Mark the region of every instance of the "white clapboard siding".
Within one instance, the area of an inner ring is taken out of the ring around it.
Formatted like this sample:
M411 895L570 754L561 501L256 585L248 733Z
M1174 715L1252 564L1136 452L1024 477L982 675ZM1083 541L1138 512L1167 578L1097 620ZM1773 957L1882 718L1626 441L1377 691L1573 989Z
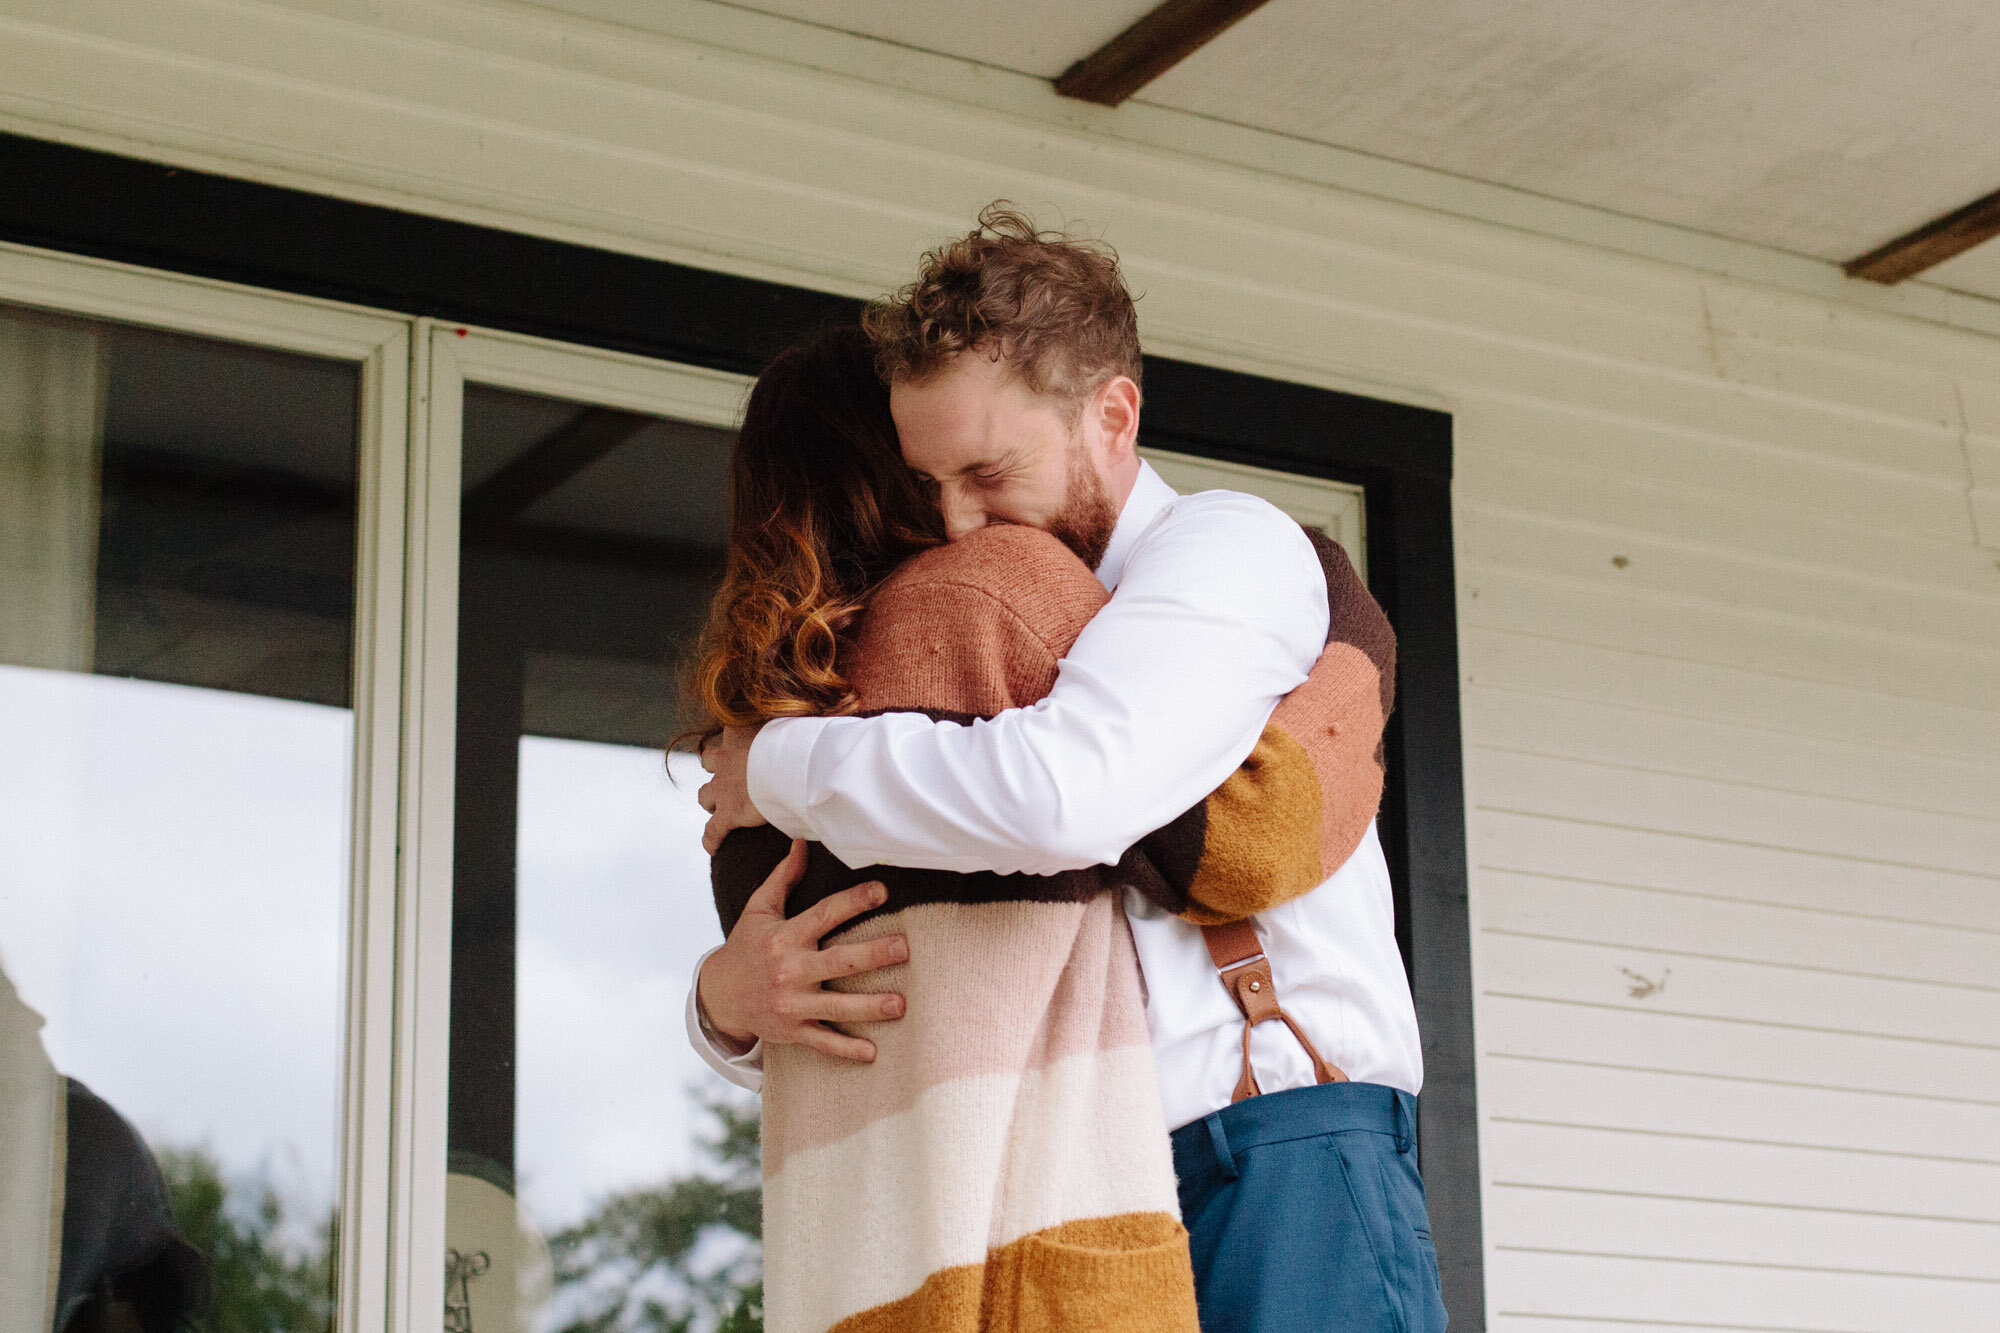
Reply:
M1668 772L1711 776L1749 785L1988 819L2000 819L2000 766L1928 755L1905 755L1848 740L1796 736L1749 721L1710 721L1663 709L1568 699L1541 689L1466 685L1465 714L1491 748L1544 756L1564 755L1597 763L1633 767L1654 766Z
M1910 1040L1895 1034L1871 1035L1814 1025L1765 1022L1638 1004L1620 986L1617 1000L1582 1002L1488 988L1481 993L1481 1049L1489 1058L1527 1060L1579 1069L1610 1068L1669 1073L1703 1083L1746 1082L1761 1085L1859 1091L1885 1096L1993 1106L1994 1079L2000 1076L2000 1051L1973 1045ZM1600 976L1600 960L1586 959L1581 963ZM1505 945L1489 937L1481 943L1490 952ZM1613 964L1610 978L1623 981L1622 964Z
M1984 766L2000 755L2000 713L1897 696L1622 648L1606 648L1528 633L1466 628L1461 650L1475 659L1465 676L1467 687L1485 686L1706 717L1725 725L1743 726L1762 732L1856 744L1878 754L1913 754Z
M1482 1104L1496 1123L1555 1125L1616 1123L1647 1134L1749 1144L1791 1144L1809 1126L1814 1148L1828 1151L1991 1166L2000 1165L2000 1107L1891 1097L1876 1093L1695 1082L1674 1075L1635 1070L1598 1070L1583 1078L1563 1067L1528 1061L1496 1061L1481 1089Z
M1615 647L1706 664L1738 666L1755 673L1850 686L1860 692L1957 705L1975 711L1990 710L1995 679L2000 679L2000 654L1973 647L1911 642L1888 631L1875 631L1846 619L1819 622L1700 599L1692 595L1616 586L1591 578L1522 571L1483 560L1475 549L1460 547L1462 622L1481 628L1520 628L1524 621L1542 626L1535 634L1560 625L1566 633L1549 636L1592 647Z
M1582 506L1635 488L1657 491L1670 523L1677 514L1696 524L1727 516L1733 500L1769 506L1778 527L1755 524L1728 528L1735 541L1752 546L1803 517L1854 529L1862 540L1875 533L1965 547L1964 486L1949 479L1854 463L1833 454L1682 428L1666 422L1585 410L1570 402L1488 400L1477 406L1472 437L1462 440L1457 461L1463 478L1492 483L1467 493L1501 498L1514 489L1502 475L1516 464L1554 474L1540 504L1559 494ZM1710 496L1722 506L1711 510Z
M1494 868L1482 918L1485 929L1541 939L1649 949L1663 955L1731 961L1935 986L1976 996L2000 996L2000 980L1992 973L1990 932L1851 916L1828 916L1809 910L1718 897L1692 912L1687 895L1622 884L1609 885L1568 876L1542 875Z
M1493 809L1546 812L1580 822L1619 824L1630 814L1630 826L1690 836L1785 847L1920 868L1980 875L1989 872L1995 829L1991 821L1762 788L1745 784L1589 762L1479 749L1470 756L1471 777L1492 793Z
M2000 307L1912 282L1891 291L1844 279L1836 268L1449 180L1134 102L1114 112L1057 99L1045 82L695 0L370 0L0 0L0 127L564 239L863 296L904 281L915 254L1001 195L1105 234L1122 253L1154 352L1451 410L1489 1307L1494 1327L1548 1333L1674 1327L1828 1333L1987 1333L2000 1326L2000 335Z
M1539 1312L1564 1307L1594 1312L1639 1309L1653 1313L1643 1324L1711 1329L1814 1330L1975 1328L1981 1311L1988 1311L1999 1284L1986 1280L1880 1270L1849 1271L1829 1266L1784 1266L1758 1263L1670 1261L1608 1253L1544 1252L1506 1246L1507 1261L1489 1283L1491 1307L1503 1317L1516 1310Z
M1493 943L1494 960L1482 979L1493 993L1557 1001L1569 1006L1624 1007L1637 999L1661 1013L1719 1023L1757 1025L1806 1032L1851 1033L1971 1052L2000 1052L2000 994L1841 974L1776 968L1754 963L1718 960L1628 946L1558 941L1511 933Z
M1916 653L1930 647L1983 649L2000 671L2000 599L1988 590L1962 592L1815 563L1773 558L1765 552L1735 550L1718 542L1658 536L1628 525L1498 507L1473 500L1459 508L1458 539L1492 565L1551 576L1591 579L1601 565L1616 573L1615 586L1635 594L1709 600L1734 608L1809 621L1841 621L1875 636L1894 635Z
M1655 1133L1566 1122L1550 1124L1495 1120L1489 1126L1489 1137L1514 1165L1495 1171L1495 1180L1524 1181L1591 1192L1624 1191L1650 1196L1783 1205L1801 1210L1864 1211L1911 1217L1933 1216L1973 1222L2000 1223L2000 1165L1858 1153L1837 1149ZM1853 1201L1864 1190L1871 1206L1853 1210Z
M1966 438L1949 405L1950 377L1815 332L1783 313L1756 337L1716 332L1722 374L1772 389L1727 426L1683 408L1506 399L1465 413L1456 489L1477 966L1492 1317L1503 1330L1675 1327L1860 1331L2000 1328L2000 623L1994 556L1967 528L1967 478L1941 446ZM1757 302L1731 302L1728 318L1755 322Z
M1625 884L1697 900L1759 902L1794 907L1814 915L1874 922L1935 924L2000 938L2000 909L1986 877L1776 847L1688 837L1634 828L1587 824L1540 814L1509 814L1489 809L1480 821L1484 869L1584 878L1597 883Z
M1805 507L1759 489L1735 468L1705 467L1696 472L1683 459L1679 476L1651 476L1594 452L1586 457L1542 457L1522 449L1461 448L1456 459L1458 478L1482 508L1546 517L1550 496L1564 496L1563 516L1575 524L1747 556L1755 555L1799 570L1840 571L1868 582L1928 593L1955 591L1991 596L1994 582L1992 560L1953 530L1954 541L1912 533L1934 515L1961 527L1962 488L1923 481L1907 489L1911 505L1919 507L1918 524L1888 524L1889 493L1897 478L1843 466L1825 468L1813 493L1830 502L1829 489L1851 489L1852 506ZM1762 457L1795 472L1803 460L1787 455ZM1562 422L1574 434L1575 422L1547 413L1541 426ZM1660 451L1640 446L1657 461Z
M1719 1208L1705 1200L1567 1192L1558 1207L1550 1207L1546 1191L1531 1187L1501 1186L1490 1197L1488 1220L1511 1245L1534 1251L1588 1251L1605 1249L1607 1239L1652 1236L1689 1260L1729 1263L1754 1255L1765 1262L1786 1267L1880 1271L2000 1279L2000 1247L1993 1246L1990 1227L1980 1223L1833 1212L1816 1212L1813 1228L1800 1227L1789 1209L1755 1206Z

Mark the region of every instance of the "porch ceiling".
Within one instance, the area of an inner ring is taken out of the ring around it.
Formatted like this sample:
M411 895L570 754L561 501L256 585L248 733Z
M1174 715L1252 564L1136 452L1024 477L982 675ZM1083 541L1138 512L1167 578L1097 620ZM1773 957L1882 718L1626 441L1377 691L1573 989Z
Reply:
M2000 6L1986 0L1444 0L1414 6L1370 0L1272 0L1137 93L1136 100L1826 260L1846 261L2000 187ZM1052 79L1154 7L1149 0L749 0L744 7ZM1921 280L2000 300L2000 240L1928 270Z

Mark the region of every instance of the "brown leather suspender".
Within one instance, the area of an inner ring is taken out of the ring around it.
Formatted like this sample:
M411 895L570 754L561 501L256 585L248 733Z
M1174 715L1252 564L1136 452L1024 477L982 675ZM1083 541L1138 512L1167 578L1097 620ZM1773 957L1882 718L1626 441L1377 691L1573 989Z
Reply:
M1277 1003L1271 967L1258 941L1251 920L1245 919L1221 925L1202 927L1206 945L1225 986L1245 1017L1242 1072L1231 1101L1237 1103L1260 1092L1250 1064L1250 1030L1268 1019L1279 1019L1287 1026L1311 1058L1318 1083L1345 1082L1349 1077L1337 1066L1323 1059L1299 1025Z

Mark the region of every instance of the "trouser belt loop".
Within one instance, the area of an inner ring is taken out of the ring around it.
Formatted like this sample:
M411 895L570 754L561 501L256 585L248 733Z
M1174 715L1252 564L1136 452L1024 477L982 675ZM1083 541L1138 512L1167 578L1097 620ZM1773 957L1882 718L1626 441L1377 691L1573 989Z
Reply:
M1415 1128L1409 1098L1403 1093L1399 1091L1394 1094L1396 1125L1396 1142L1398 1153L1403 1154L1410 1152L1413 1145Z
M1219 1112L1211 1112L1204 1119L1210 1142L1218 1167L1231 1179L1235 1179L1238 1174Z

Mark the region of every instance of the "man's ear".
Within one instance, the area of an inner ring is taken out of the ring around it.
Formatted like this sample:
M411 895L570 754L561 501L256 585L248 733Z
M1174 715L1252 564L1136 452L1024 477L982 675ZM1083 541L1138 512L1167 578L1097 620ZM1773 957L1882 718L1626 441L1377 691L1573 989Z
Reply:
M1135 455L1141 400L1139 387L1130 377L1119 375L1113 377L1095 391L1088 409L1095 416L1103 462L1114 467Z

